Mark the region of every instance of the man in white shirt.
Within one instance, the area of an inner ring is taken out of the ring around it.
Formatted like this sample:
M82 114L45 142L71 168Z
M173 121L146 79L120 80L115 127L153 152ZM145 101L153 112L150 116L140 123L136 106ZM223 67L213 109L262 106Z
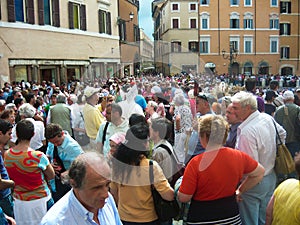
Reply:
M239 149L247 154L264 166L265 172L263 180L252 189L242 194L242 200L239 204L240 213L243 224L260 225L265 223L266 209L268 203L272 195L276 185L276 175L274 171L274 167L276 154L276 135L275 124L283 142L285 141L286 131L277 123L273 119L269 114L261 113L257 110L257 102L256 97L251 93L241 91L232 97L232 107L236 115L242 122L238 128L237 132L236 149Z

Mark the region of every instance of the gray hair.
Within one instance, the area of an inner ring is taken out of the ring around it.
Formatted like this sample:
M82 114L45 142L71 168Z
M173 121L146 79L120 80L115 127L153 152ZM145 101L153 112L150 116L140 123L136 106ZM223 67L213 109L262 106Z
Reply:
M56 98L57 99L57 103L66 103L67 98L66 97L64 94L58 94Z
M109 168L108 164L104 156L98 152L92 151L81 154L77 157L72 163L70 167L68 175L69 175L69 179L71 179L75 182L72 183L73 188L81 189L83 187L87 172L87 168L89 167L93 168L98 171L99 167L100 168L99 173L99 175L103 176L104 178L105 174L100 174L102 170L100 169L105 167Z
M243 108L247 106L248 105L250 105L252 110L256 110L258 109L257 105L257 101L256 96L249 92L241 91L237 93L231 98L231 101L234 103L240 103L241 107Z
M177 94L176 94L173 99L175 105L180 105L178 106L184 105L185 101L185 98L183 94L181 93Z
M22 116L27 117L25 118L30 118L34 117L35 113L36 113L36 109L30 104L29 103L25 103L21 105L19 109L19 115Z

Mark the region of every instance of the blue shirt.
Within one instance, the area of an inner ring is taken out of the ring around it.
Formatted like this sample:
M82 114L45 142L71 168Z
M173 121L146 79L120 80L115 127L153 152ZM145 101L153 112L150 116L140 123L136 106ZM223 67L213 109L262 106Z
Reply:
M62 161L65 168L67 170L70 168L71 164L75 159L80 154L84 153L80 145L69 135L67 131L64 131L64 133L65 137L63 142L62 145L57 147L58 153L59 156ZM46 155L50 157L50 161L52 164L53 160L53 156L54 146L50 141L47 148ZM50 182L52 191L56 191L55 186L55 181L53 178Z
M72 189L52 207L43 218L40 224L41 225L98 225L93 219L93 213L88 211L78 200L75 196ZM114 200L111 194L109 192L109 196L106 200L106 202L103 208L99 209L98 214L98 218L101 225L122 225Z
M9 176L7 171L4 165L4 163L1 153L0 155L0 167L1 179L8 180L9 180ZM11 189L9 188L5 188L7 189L0 190L0 199L2 199L6 197L10 194L11 194Z

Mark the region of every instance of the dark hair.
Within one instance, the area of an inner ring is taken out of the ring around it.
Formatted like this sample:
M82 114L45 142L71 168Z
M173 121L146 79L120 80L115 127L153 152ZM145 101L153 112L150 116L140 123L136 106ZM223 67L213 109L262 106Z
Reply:
M137 124L139 123L143 123L147 124L147 122L144 116L140 114L135 113L133 114L129 117L129 126L132 127L132 126Z
M59 124L51 123L47 125L45 131L45 136L47 140L48 138L48 140L53 138L57 136L58 135L60 135L61 138L61 134L63 130L61 126Z
M18 107L21 103L21 102L25 100L22 98L17 98L14 100L14 104L16 105L17 109Z
M18 143L21 140L26 140L30 141L31 139L34 135L34 125L31 121L24 119L20 121L19 121L16 126L16 134L18 139Z
M169 137L172 132L172 125L170 121L168 119L164 118L156 118L151 120L151 126L154 131L158 131L159 132L159 136L161 139L165 139L167 140L171 137Z
M279 82L277 80L274 80L270 81L270 89L273 90L277 87L279 86Z
M131 174L132 166L127 165L139 166L142 156L149 157L149 149L146 149L146 144L148 140L149 134L149 128L146 124L140 123L133 126L127 131L126 135L126 139L124 143L121 143L117 150L114 154L114 158L112 159L112 163L114 174L114 179L118 180L124 184L125 178L127 182ZM126 173L126 178L124 177Z
M80 160L81 158L77 157L72 163L68 173L69 177L69 178L74 180L73 186L74 188L78 188L80 189L82 187L84 178L85 178L86 172L86 161L84 160Z
M298 176L300 176L300 153L296 154L298 155L295 155L294 159L296 172L297 172Z
M13 125L7 121L2 119L0 119L0 130L4 136L11 128L12 130L13 126Z
M246 79L245 83L245 87L247 91L253 91L253 90L256 86L256 80L253 78L250 78Z
M27 93L29 94L25 95L25 99L27 103L30 103L30 100L35 97L33 93Z

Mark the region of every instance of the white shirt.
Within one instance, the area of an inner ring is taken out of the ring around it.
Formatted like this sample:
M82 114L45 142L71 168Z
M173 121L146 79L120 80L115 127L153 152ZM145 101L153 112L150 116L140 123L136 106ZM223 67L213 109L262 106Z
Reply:
M44 135L45 131L44 123L41 121L37 121L32 118L26 118L26 120L28 120L32 122L34 126L34 135L31 139L30 143L30 147L35 150L36 150L42 147L43 145L42 141L46 140ZM12 130L12 136L11 140L14 144L15 143L17 139L16 132L16 126L14 126Z
M236 148L246 153L259 162L265 169L265 176L271 173L275 163L276 151L276 132L275 127L273 121L275 120L271 116L265 113L259 113L259 111L255 111L244 121L240 125L237 130L237 135ZM279 124L275 122L281 139L284 143L286 135L286 131Z

